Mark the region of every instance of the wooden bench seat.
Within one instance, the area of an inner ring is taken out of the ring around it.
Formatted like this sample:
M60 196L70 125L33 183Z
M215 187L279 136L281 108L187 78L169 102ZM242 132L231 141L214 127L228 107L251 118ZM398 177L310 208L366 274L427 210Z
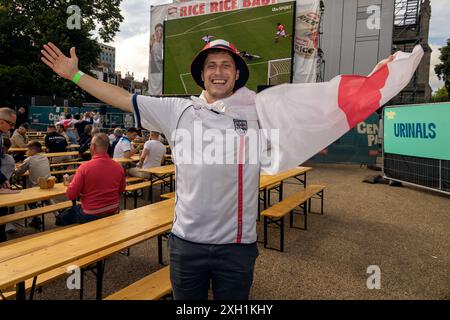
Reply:
M68 162L54 163L50 164L50 166L51 168L56 167L62 167L72 165L79 165L83 163L84 162L76 161L71 161L73 162Z
M75 173L77 169L66 169L62 170L58 170L50 171L51 175L55 175L54 176L58 175L71 174Z
M169 192L171 193L161 194L160 197L162 199L168 199L175 198L175 192Z
M126 177L126 182L127 184L130 183L140 182L146 180L145 178L137 177Z
M307 213L311 211L311 199L317 196L321 201L321 214L323 214L323 194L325 187L324 185L308 185L307 187L293 194L279 202L261 212L261 214L264 218L264 247L267 248L267 242L268 238L267 233L269 224L274 224L280 228L280 251L283 251L284 247L284 217L290 213L290 227L294 229L294 209L300 206L303 210L304 222L304 226L303 230L307 230Z
M148 187L152 186L161 185L161 191L164 184L169 183L168 179L163 179L165 180L159 180L152 183L151 181L145 181L137 183L127 185L124 194L124 208L126 208L127 194L129 192L133 192L134 204L134 208L137 208L137 200L138 196L137 191L142 189L149 188L149 199L151 199L151 192L152 192L151 188Z
M169 266L167 266L147 276L111 295L104 299L107 300L156 300L160 299L169 294L171 294L172 290L170 279L170 271Z
M103 260L112 255L126 249L157 236L165 234L171 230L172 225L167 225L148 233L106 249L73 262L69 264L83 268ZM65 276L69 276L68 269L69 265L64 265L58 268L51 270L36 277L35 288L41 287L47 283ZM0 299L13 299L16 294L15 288L10 288L2 291L2 295L0 295ZM25 288L27 292L31 291L30 298L34 296L33 279L30 279L25 282ZM162 261L162 246L158 240L158 249L159 261ZM46 232L52 232L61 230L61 228L57 228ZM82 297L83 293L81 290L80 294L80 298ZM69 228L72 226L62 227L63 228ZM121 213L125 212L127 210L122 210ZM100 285L98 281L96 285Z
M64 209L69 208L73 205L73 201L65 201L59 203L48 205L41 207L36 208L11 214L0 217L0 225L17 221L24 219L32 218L38 216L42 216L42 221L43 231L45 230L44 215L53 212Z

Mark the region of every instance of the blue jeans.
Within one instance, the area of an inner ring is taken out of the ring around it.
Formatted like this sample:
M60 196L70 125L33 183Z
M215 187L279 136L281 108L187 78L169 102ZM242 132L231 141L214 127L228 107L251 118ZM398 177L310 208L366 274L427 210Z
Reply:
M258 249L256 243L250 244L230 244L220 245L198 244L184 240L170 233L169 240L169 251L170 275L173 291L174 300L204 300L208 299L208 292L211 282L214 299L219 300L248 300L249 295L253 280L253 275L255 262L258 255Z
M55 224L58 226L64 226L74 224L81 224L100 219L108 215L94 215L84 214L80 205L76 205L69 208L64 211L60 214L56 216L56 220Z

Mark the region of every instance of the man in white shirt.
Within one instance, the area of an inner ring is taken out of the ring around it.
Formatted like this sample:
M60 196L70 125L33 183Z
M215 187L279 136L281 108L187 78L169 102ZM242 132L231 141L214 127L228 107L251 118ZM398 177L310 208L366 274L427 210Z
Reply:
M140 171L140 169L147 169L153 167L157 167L162 165L163 158L166 152L166 146L160 142L159 137L159 132L151 131L149 140L145 142L138 166L129 170L129 175L136 177L141 177L146 179L150 179L150 173Z
M137 151L137 149L133 148L131 142L136 138L137 134L137 129L133 127L129 127L131 128L128 128L125 135L120 138L115 147L114 150L113 158L131 158Z
M62 77L73 81L84 90L106 103L130 112L134 111L138 126L164 133L170 139L176 171L176 201L173 227L169 242L170 275L175 299L207 299L211 283L214 299L248 299L253 279L254 265L259 252L256 243L256 220L258 212L260 170L267 165L261 155L259 146L267 140L259 135L258 99L255 93L244 87L249 77L248 67L233 45L225 40L216 40L208 43L192 62L191 73L197 84L204 89L200 97L188 99L174 98L162 98L134 95L120 88L98 80L79 71L75 48L71 48L69 59L53 44L44 45L42 61ZM294 85L284 85L279 87L293 89L287 94L269 88L265 96L271 100L298 101L297 112L303 112L302 107L304 90ZM293 125L289 114L284 127L273 128L282 131ZM302 149L291 148L293 155L300 162ZM271 160L279 163L284 161L284 153ZM394 58L390 57L376 67L381 68ZM253 147L257 148L256 159L251 159ZM319 152L322 146L315 145L312 151Z

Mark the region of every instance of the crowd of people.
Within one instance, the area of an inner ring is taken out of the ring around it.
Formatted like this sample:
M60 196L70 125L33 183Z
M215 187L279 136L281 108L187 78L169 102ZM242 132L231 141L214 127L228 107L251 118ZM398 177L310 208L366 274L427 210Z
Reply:
M64 153L71 148L78 149L78 158L84 161L72 176L68 178L67 198L75 200L81 196L81 205L73 207L56 215L56 225L63 225L88 222L117 212L119 207L119 198L125 187L125 177L127 173L131 176L149 178L139 170L163 164L166 147L162 142L168 143L158 132L150 132L147 137L141 130L133 127L123 129L119 127L109 129L107 133L101 133L99 114L95 112L86 112L82 117L78 114L66 114L56 123L48 125L43 145L37 140L31 139L28 135L31 126L27 123L26 108L20 107L16 115L12 109L0 108L0 121L3 125L0 129L2 133L0 145L1 185L0 193L14 193L19 191L11 187L11 182L22 176L26 175L26 187L37 187L39 177L46 178L51 177L51 170L49 158L43 153ZM8 224L0 227L0 242L6 241L6 233L15 231L14 224ZM112 158L129 158L140 154L137 164L132 162L121 165ZM73 156L63 155L52 158L52 162L58 163L68 161L73 161ZM42 220L38 217L34 217L29 225L39 230L42 226ZM26 152L19 152L9 153L10 148L24 148ZM0 208L0 215L8 214L7 208ZM36 208L39 204L34 203L27 205L31 209ZM96 179L101 175L103 179ZM133 145L132 141L139 142Z

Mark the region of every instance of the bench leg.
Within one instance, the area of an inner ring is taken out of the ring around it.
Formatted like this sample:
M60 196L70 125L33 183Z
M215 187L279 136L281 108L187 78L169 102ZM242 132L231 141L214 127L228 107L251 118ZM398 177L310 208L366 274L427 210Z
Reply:
M103 261L99 261L95 264L97 265L96 276L96 285L97 283L96 290L96 300L102 300L102 296L103 278L104 272L105 260L101 260Z
M283 181L281 181L279 187L279 202L281 202L283 198Z
M150 203L153 203L153 196L152 183L149 187L149 199Z
M25 281L24 283L23 281L17 284L16 285L16 300L24 300L26 299L25 294Z
M80 286L79 299L82 300L83 300L84 290L84 268L81 268L80 271Z
M305 202L304 205L303 209L304 211L304 230L307 230L307 217L308 209L307 202Z
M162 243L162 235L158 235L157 237L158 247L158 260L159 264L163 265L163 260Z
M29 300L33 300L34 295L36 287L37 276L36 275L33 279L32 286L30 292Z
M137 206L137 190L134 190L134 207L136 210Z

